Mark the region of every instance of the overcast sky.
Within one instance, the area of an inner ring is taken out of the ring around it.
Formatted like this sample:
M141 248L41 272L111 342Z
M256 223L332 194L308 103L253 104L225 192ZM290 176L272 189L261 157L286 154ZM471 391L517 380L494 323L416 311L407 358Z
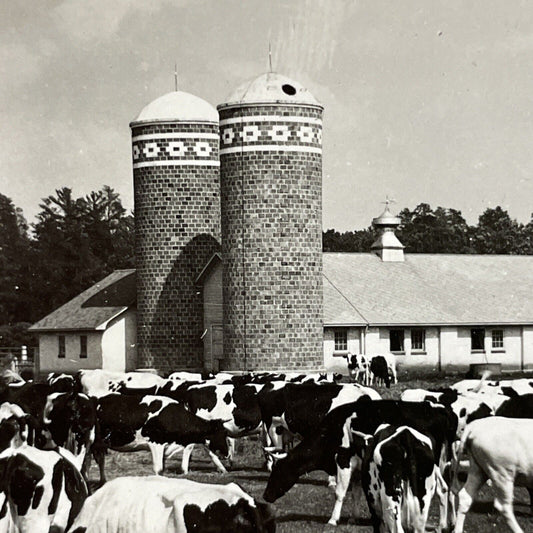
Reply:
M413 208L420 202L459 209L471 224L488 207L503 206L512 217L527 223L533 210L533 3L525 1L331 0L13 0L0 2L0 192L10 197L32 222L41 199L61 186L70 186L78 197L107 184L118 190L127 208L133 208L130 132L129 123L148 102L174 89L174 61L178 63L180 89L202 97L216 107L242 82L259 76L268 69L268 42L272 42L274 70L304 84L325 107L323 145L323 226L343 230L364 228L382 211L386 194L398 201L392 209Z

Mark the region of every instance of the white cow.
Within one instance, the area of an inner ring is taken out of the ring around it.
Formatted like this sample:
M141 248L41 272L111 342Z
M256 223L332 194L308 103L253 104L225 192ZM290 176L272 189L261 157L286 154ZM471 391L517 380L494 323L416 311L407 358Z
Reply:
M71 533L145 533L186 533L190 531L208 531L214 533L231 531L235 533L254 532L274 533L275 527L274 522L267 505L256 502L235 483L225 485L200 483L185 479L168 478L160 476L132 477L115 478L87 499L81 512L72 526Z
M458 513L454 533L462 533L466 514L470 508L477 493L487 480L491 480L496 496L494 502L495 508L502 514L513 533L524 533L516 519L513 510L513 496L515 484L525 486L531 490L533 486L533 447L531 443L533 432L533 419L518 419L499 417L491 417L484 419L476 420L467 426L462 438L459 450L459 460L463 451L469 456L470 464L466 484L459 492Z
M78 376L83 392L89 396L99 397L104 396L112 392L118 392L123 385L130 389L145 389L162 386L167 381L157 375L149 372L116 372L99 369L89 370L79 370Z

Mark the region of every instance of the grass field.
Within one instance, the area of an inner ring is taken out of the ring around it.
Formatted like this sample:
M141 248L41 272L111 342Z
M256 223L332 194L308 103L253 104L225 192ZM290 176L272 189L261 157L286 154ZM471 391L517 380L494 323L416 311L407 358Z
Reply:
M275 511L278 533L290 533L348 532L355 533L372 532L366 502L361 490L355 499L350 492L345 499L340 524L336 527L326 525L334 505L334 491L327 487L327 475L321 472L314 472L303 477L288 493L272 505ZM262 496L269 474L263 467L263 455L258 442L252 438L240 439L235 464L229 473L224 475L217 473L207 455L200 448L194 451L191 462L191 473L185 476L181 475L180 465L181 455L167 462L165 474L170 477L186 477L200 482L223 483L234 481L255 498ZM508 532L504 519L494 509L492 503L493 495L491 487L484 487L465 521L465 533ZM148 452L120 453L110 452L106 461L107 479L125 475L152 475L151 458ZM422 379L403 381L389 390L378 389L385 398L398 398L401 391L408 388L435 386L442 386L456 382L458 378ZM525 532L533 532L533 519L529 511L529 499L526 489L518 488L515 492L515 511L518 521ZM431 510L428 530L434 530L438 520L438 508L435 500ZM94 463L89 473L92 486L98 479L98 472Z

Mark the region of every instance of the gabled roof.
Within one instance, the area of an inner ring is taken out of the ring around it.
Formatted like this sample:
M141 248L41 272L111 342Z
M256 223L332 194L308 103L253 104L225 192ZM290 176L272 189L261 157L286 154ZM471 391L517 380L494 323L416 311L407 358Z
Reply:
M518 325L533 324L533 256L436 254L406 254L404 262L383 262L375 254L353 253L324 253L324 325L358 325L357 315L363 318L362 323L372 325L482 325L513 324Z
M33 325L28 329L35 332L40 331L95 330L105 329L109 321L122 313L136 302L136 278L134 269L115 271L99 282L89 288Z

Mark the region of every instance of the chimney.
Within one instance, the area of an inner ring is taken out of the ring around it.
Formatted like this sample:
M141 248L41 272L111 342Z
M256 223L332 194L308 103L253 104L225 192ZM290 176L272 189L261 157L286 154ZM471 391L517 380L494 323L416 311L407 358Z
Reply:
M392 215L389 209L388 200L384 211L379 217L373 219L372 224L380 233L378 237L371 247L371 251L377 255L385 262L404 262L404 247L395 235L394 231L401 224L401 219Z

